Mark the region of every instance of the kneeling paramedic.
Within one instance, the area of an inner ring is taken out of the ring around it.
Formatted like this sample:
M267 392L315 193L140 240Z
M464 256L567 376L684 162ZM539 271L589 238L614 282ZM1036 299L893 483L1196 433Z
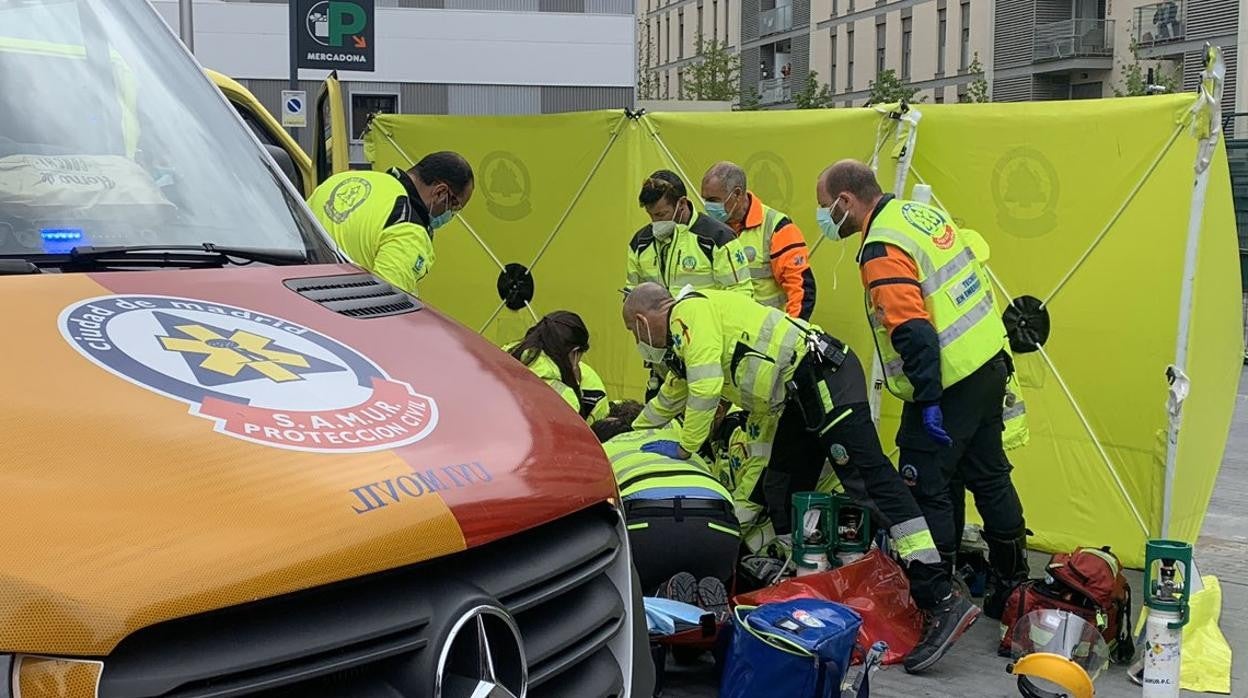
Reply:
M864 238L859 258L863 283L867 293L867 314L882 361L887 386L904 404L898 438L901 469L930 525L937 546L950 568L960 540L963 512L955 510L949 483L960 480L973 495L984 524L982 533L989 548L990 582L983 609L990 618L1000 618L1002 607L1012 588L1028 577L1025 524L1021 502L1011 478L1012 467L1005 454L1002 435L1025 417L1021 401L1005 411L1007 383L1013 371L1003 322L996 310L989 277L981 262L987 245L973 232L958 228L941 209L917 202L900 200L883 193L872 170L861 162L846 160L830 166L821 176L817 189L819 226L827 239L838 240L862 231Z
M979 610L953 588L917 504L882 450L868 409L865 378L860 361L847 347L812 324L733 293L710 291L683 293L678 300L657 284L641 284L627 297L623 314L626 326L634 335L644 359L668 365L669 375L657 397L649 403L634 425L639 428L657 427L684 413L678 440L649 444L644 448L685 460L707 439L720 399L726 399L750 412L748 428L751 454L760 456L736 478L734 496L764 501L778 534L789 533L791 494L814 489L824 462L830 458L843 479L860 476L867 493L891 524L890 533L906 566L914 599L930 616L921 641L904 661L908 672L922 672L936 663L978 616Z
M640 577L644 594L653 594L660 585L683 571L698 580L714 578L727 587L734 569L740 542L740 530L733 513L731 495L711 474L700 458L677 459L646 450L647 445L676 437L676 432L664 429L634 430L627 415L629 403L616 403L608 417L595 423L593 427L611 461L620 490L634 563ZM641 407L633 403L633 416Z
M526 366L553 389L590 424L606 416L608 409L605 387L597 373L582 360L589 349L590 334L581 317L571 311L555 311L548 314L530 328L519 342L507 345L502 348Z

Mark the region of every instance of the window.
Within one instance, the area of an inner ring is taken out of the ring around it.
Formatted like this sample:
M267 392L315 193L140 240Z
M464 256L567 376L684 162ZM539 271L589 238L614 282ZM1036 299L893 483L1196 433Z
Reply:
M697 7L697 22L695 32L696 41L701 42L704 32L703 26L704 18L704 12L703 5L700 1Z
M945 100L944 92L945 92L944 88L936 88L934 91L934 103L939 104L943 104Z
M846 91L852 91L854 84L854 57L855 51L854 28L851 23L847 28L847 70Z
M937 62L936 75L940 76L944 74L946 66L947 24L946 9L942 8L938 10L938 33Z
M351 97L351 137L356 140L362 139L369 120L369 116L377 113L394 114L398 113L398 94L378 94L356 93L352 92Z
M831 17L835 17L839 14L838 10L839 0L832 0Z
M880 23L876 25L876 71L877 75L886 69L886 23Z
M831 54L831 58L829 74L829 88L832 93L836 92L837 55L837 39L836 28L834 27L830 30Z
M685 31L684 10L678 12L678 58L683 58L685 51Z
M665 24L665 35L663 43L664 43L666 57L664 62L670 62L671 58L671 17L669 15L664 18Z
M670 99L670 72L664 71L664 99Z
M677 99L684 99L683 90L683 69L677 71L676 75L677 79Z
M911 59L912 37L912 19L907 17L902 19L902 53L901 76L903 80L909 80L911 76Z
M719 4L719 0L713 0L712 5L712 36L714 40L718 41L719 15L718 10ZM726 43L726 36L725 41Z
M960 62L959 66L961 70L965 70L969 68L970 58L970 2L961 2L960 7L961 37L960 54Z
M1093 82L1091 83L1075 84L1070 86L1070 95L1071 99L1098 99L1103 97L1103 82Z

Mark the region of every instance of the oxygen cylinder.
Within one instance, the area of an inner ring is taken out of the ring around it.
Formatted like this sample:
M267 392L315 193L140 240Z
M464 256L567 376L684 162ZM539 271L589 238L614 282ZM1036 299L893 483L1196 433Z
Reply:
M1178 541L1156 540L1147 542L1145 569L1146 605L1148 609L1145 631L1143 679L1143 697L1148 698L1178 698L1180 691L1182 628L1187 623L1190 588L1188 581L1192 565L1192 550L1190 544Z
M813 492L800 492L792 495L792 512L793 558L795 563L797 576L825 571L831 568L829 552L833 542L832 529L835 520L832 496L825 493Z

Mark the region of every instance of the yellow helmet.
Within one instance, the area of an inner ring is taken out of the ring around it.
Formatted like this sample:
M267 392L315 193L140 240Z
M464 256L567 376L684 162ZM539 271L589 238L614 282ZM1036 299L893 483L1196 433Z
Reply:
M1024 656L1008 667L1009 672L1017 676L1020 694L1028 698L1093 698L1095 693L1092 679L1081 666L1068 658L1058 654L1040 652ZM1045 690L1030 679L1034 678L1065 689L1066 693L1061 693Z

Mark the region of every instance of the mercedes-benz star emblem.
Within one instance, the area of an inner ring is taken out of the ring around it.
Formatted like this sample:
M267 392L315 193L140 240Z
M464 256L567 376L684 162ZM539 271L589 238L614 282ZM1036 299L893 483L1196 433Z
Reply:
M479 606L470 610L455 622L441 651L435 679L435 698L526 698L528 681L527 666L517 624L505 610L492 606Z

